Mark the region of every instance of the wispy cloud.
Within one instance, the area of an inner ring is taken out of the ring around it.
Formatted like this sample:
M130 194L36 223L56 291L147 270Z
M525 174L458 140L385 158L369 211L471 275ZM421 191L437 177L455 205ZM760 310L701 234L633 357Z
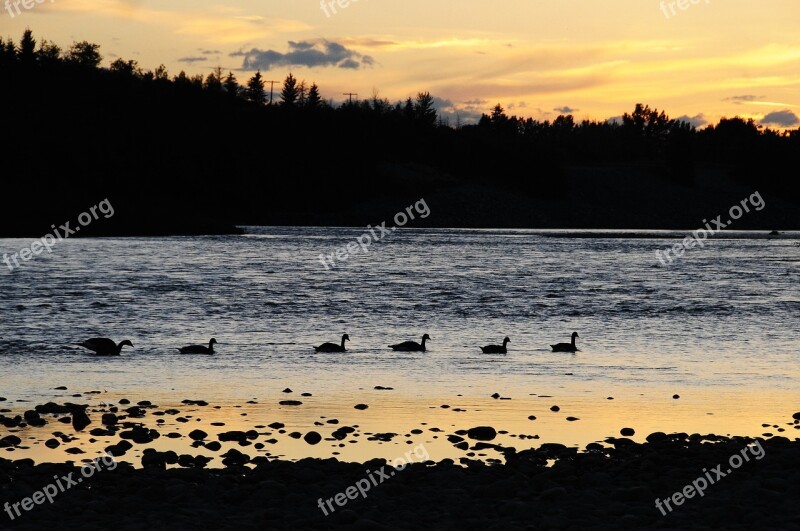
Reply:
M203 62L208 60L208 58L207 57L195 56L186 56L188 57L183 57L178 59L177 61L179 62L192 64L196 62Z
M339 43L321 39L317 40L297 41L288 41L289 50L284 53L274 50L262 50L254 48L248 51L239 51L231 53L230 57L243 57L242 69L247 70L269 70L275 67L305 66L310 67L336 67L344 69L356 69L374 65L374 60L371 56L362 54L346 47Z
M553 109L556 112L563 114L572 114L575 112L579 111L581 109L574 108L567 106L563 106L561 107L557 107Z

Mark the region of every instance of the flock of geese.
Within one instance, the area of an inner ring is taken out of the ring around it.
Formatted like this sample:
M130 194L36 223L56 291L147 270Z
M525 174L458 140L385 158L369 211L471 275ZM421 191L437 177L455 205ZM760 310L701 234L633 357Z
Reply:
M110 338L91 338L77 345L92 351L101 356L119 356L124 346L134 347L130 340L124 340L117 344ZM395 351L408 352L426 352L426 341L432 340L426 332L422 337L421 342L408 341L388 346ZM200 354L211 355L215 354L214 347L217 342L216 338L211 338L207 346L203 345L190 345L176 349L182 354ZM346 352L345 342L350 340L349 335L344 333L340 344L327 342L313 348L320 353L341 353ZM570 343L558 343L551 346L553 352L567 352L574 353L580 351L576 346L575 339L579 337L577 332L573 332ZM511 340L506 336L501 345L489 345L480 347L484 354L504 354L508 352L507 345Z

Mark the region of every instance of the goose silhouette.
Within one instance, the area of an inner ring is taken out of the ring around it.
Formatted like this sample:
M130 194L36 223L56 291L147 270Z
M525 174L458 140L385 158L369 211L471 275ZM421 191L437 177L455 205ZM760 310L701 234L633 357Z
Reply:
M408 341L401 343L393 345L389 345L389 347L396 351L415 352L426 352L426 341L431 339L429 335L426 332L422 337L421 344L413 341Z
M203 345L191 345L179 348L177 349L183 354L215 354L214 347L213 349L214 344L217 344L217 340L215 338L211 338L207 347Z
M509 337L505 337L503 341L502 345L489 345L481 347L482 352L487 354L491 353L502 354L507 354L507 345L510 341Z
M345 341L349 341L350 339L348 334L343 334L341 341L341 345L333 343L324 343L318 347L314 347L315 351L318 352L336 353L337 352L346 352Z
M571 343L559 343L554 345L550 345L553 352L571 352L573 353L581 350L576 348L575 339L579 336L577 332L573 332L572 336Z
M119 356L124 345L125 346L133 347L131 340L123 340L118 344L108 338L91 338L78 344L76 344L94 352L100 356Z

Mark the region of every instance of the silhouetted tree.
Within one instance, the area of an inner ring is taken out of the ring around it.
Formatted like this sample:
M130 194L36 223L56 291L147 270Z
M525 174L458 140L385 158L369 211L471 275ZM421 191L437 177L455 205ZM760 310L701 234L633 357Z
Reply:
M231 71L230 71L223 84L226 93L230 99L234 99L238 96L239 90L239 85L235 76Z
M0 66L8 66L16 62L16 47L11 39L4 43L2 38L0 38Z
M20 42L19 57L20 61L24 64L31 64L35 61L36 55L35 49L36 45L36 41L33 37L32 31L28 28L24 32Z
M100 46L86 41L79 42L74 42L67 53L67 61L81 67L93 68L97 68L102 61L102 57L99 52Z
M112 62L109 68L109 71L133 77L141 75L141 71L138 65L138 62L134 60L130 60L126 61L120 58L119 58Z
M260 70L248 80L247 87L245 93L248 100L259 105L263 105L266 101L265 86Z
M282 106L293 107L297 102L299 95L296 78L290 73L289 73L284 82L280 97Z
M223 81L222 76L222 68L218 66L207 76L204 84L204 88L209 91L215 93L220 93L222 90L222 85Z
M308 88L306 87L306 83L303 79L298 85L297 88L297 95L298 93L297 102L298 107L305 107L307 104L308 92Z
M160 64L154 72L154 80L168 81L169 77L168 71L164 64Z
M313 109L320 107L322 101L320 96L319 89L316 83L312 83L308 93L307 103L307 107Z
M429 92L420 92L417 96L414 108L417 121L426 126L433 126L436 122L437 114L434 105L434 100Z
M61 49L55 43L45 40L41 40L39 49L36 54L37 61L43 65L52 66L60 62Z

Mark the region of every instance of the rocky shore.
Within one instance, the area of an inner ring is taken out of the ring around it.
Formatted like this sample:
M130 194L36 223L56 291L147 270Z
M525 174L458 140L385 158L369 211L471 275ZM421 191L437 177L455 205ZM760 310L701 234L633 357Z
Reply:
M306 459L295 462L275 460L229 460L225 469L171 468L157 458L139 470L126 463L95 474L78 485L11 520L4 511L0 526L16 529L187 529L698 529L800 529L800 442L782 437L762 439L700 435L654 433L642 445L626 438L609 439L605 444L592 443L583 451L554 443L523 451L505 450L506 463L490 465L471 459L418 462L396 470L381 459L363 463L345 463L332 459ZM34 464L29 458L15 461L0 459L0 502L17 502L54 481L55 476L79 475L79 467L69 464ZM764 451L759 460L751 459L708 486L703 495L687 499L665 515L656 507L655 499L671 498L721 463L726 468L733 455L743 455L755 442ZM387 479L374 480L365 496L342 494L380 469ZM320 509L340 492L345 504L332 503L334 511Z

